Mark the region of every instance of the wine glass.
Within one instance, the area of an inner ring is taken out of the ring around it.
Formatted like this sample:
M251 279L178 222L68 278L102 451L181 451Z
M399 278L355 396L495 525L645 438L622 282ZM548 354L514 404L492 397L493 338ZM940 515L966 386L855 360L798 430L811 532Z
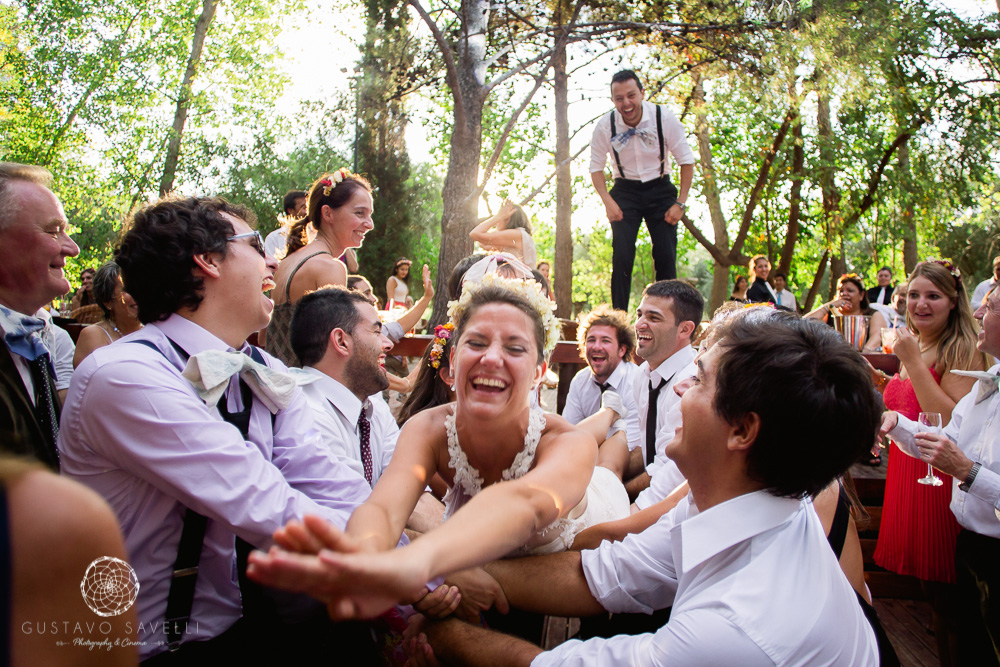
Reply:
M942 418L940 413L928 412L920 412L918 418L918 422L922 427L921 432L936 434L941 433ZM921 484L933 486L941 486L944 482L933 474L933 469L930 463L927 463L927 476L916 480Z

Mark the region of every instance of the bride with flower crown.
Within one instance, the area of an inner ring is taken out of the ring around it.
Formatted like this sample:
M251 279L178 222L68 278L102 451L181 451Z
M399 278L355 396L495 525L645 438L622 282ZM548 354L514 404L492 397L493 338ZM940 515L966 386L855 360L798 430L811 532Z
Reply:
M418 413L404 425L392 460L366 503L356 509L343 532L317 517L307 517L305 523L292 522L274 535L280 548L252 555L248 575L265 584L308 593L326 602L334 619L374 617L398 603L420 599L429 580L509 555L553 552L569 548L577 532L594 524L627 516L630 504L621 482L611 471L595 465L598 451L594 437L558 417L531 407L530 394L545 372L544 354L560 338L559 325L537 283L491 275L476 285L467 285L460 299L448 307L455 326L451 365L456 401ZM444 523L401 549L394 548L421 493L435 472L450 484Z

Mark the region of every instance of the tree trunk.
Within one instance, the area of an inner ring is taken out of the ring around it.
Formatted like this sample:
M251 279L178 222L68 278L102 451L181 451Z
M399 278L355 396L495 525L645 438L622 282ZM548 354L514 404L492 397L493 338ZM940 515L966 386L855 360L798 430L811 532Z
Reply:
M805 314L814 309L812 305L819 291L825 271L829 254L828 249L822 256L819 262L809 291L800 307Z
M705 98L703 82L699 70L692 72L695 83L692 100L695 110L696 125L695 132L698 145L699 161L702 173L702 190L708 206L714 232L715 244L725 252L729 246L729 239L725 216L723 210L712 157L707 114L705 110ZM713 280L710 298L710 312L714 312L730 295L728 272L730 264L724 264L718 258L714 258Z
M789 217L786 229L785 239L781 252L776 273L790 274L794 251L800 227L801 193L802 185L805 177L803 135L801 116L798 115L792 129L793 143L793 151L790 198L789 205ZM795 94L794 85L790 94Z
M160 196L163 197L173 189L185 124L191 101L191 93L194 79L200 62L206 36L215 15L219 0L203 0L203 10L196 23L191 49L185 72L178 95L174 119L170 134L164 168L160 184Z
M448 168L442 193L443 211L441 224L442 234L432 321L431 326L444 322L447 317L447 283L453 268L463 258L471 254L474 247L468 233L478 220L478 179L482 146L482 115L485 92L486 55L486 32L490 6L488 0L465 0L462 7L465 29L455 50L458 55L456 83L459 87L459 94L453 97L462 104L461 114L456 108L455 117L456 121L451 138Z
M822 195L827 245L830 253L831 275L831 284L835 283L836 278L842 271L844 264L842 253L835 252L841 235L840 193L835 181L836 160L831 118L830 93L821 87L819 92L817 110L817 132L820 156L820 183ZM828 297L832 298L833 287L828 292Z
M919 261L916 222L914 211L913 200L909 186L910 180L910 164L908 142L899 147L898 166L903 186L902 228L903 242L903 256L905 272L908 276Z
M572 215L572 178L570 166L570 148L568 106L568 83L566 47L564 42L558 49L553 62L556 141L555 151L556 173L556 210L554 286L558 317L567 318L572 317L572 271L573 245L571 219ZM561 26L564 22L564 3L560 1L555 17L556 22Z

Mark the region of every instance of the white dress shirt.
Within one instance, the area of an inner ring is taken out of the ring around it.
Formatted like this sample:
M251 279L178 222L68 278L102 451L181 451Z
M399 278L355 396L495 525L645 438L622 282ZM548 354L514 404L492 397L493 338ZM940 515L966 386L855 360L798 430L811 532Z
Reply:
M364 468L361 455L358 423L361 412L365 411L370 423L370 448L373 466L372 487L388 465L398 439L399 429L380 393L372 395L364 404L340 382L312 367L306 365L302 370L317 377L317 381L301 387L313 411L314 421L323 441L340 460L364 478Z
M787 289L782 289L777 295L777 304L781 306L785 307L794 312L797 311L797 304L795 295Z
M978 284L973 293L971 299L971 303L973 310L978 309L982 304L983 299L996 283L995 279L992 277Z
M981 403L975 403L981 383L977 381L970 393L961 399L953 410L951 419L942 433L955 443L968 458L982 465L967 493L960 490L959 486L964 480L954 479L950 507L958 522L964 529L995 538L1000 538L1000 392L996 392ZM914 444L913 436L924 429L918 424L899 414L897 426L888 434L912 457L921 458ZM993 366L989 372L997 374L1000 370L1000 364Z
M648 395L650 380L655 386L658 382L670 380L659 393L657 404L656 449L654 461L645 468L651 478L650 485L640 493L634 502L640 510L662 500L686 479L676 465L665 453L665 446L673 439L676 429L682 425L680 398L672 389L677 383L694 376L698 370L694 364L695 350L689 346L685 346L651 371L647 362L641 366L634 387L636 403L639 411L641 431L645 435L648 410Z
M634 386L635 378L640 368L631 362L621 361L606 381L613 390L621 396L624 406L628 409L629 413L625 420L628 446L629 451L644 445L645 436L639 425L639 412L634 399ZM580 370L572 380L562 415L569 423L576 424L595 413L601 408L602 392L589 366Z
M651 527L620 542L604 542L598 549L581 552L583 570L592 595L611 613L646 613L672 606L670 621L655 633L584 641L571 640L535 658L532 667L641 665L648 667L683 665L795 666L838 665L860 667L879 665L876 638L825 537L820 521L808 501L775 497L764 491L743 495L699 513L690 496Z
M656 119L656 105L644 99L642 117L636 129L650 129L654 137L652 144L648 146L638 137L632 137L624 148L618 152L625 174L619 174L616 160L611 159L612 177L646 182L660 178L660 158ZM672 154L678 165L694 164L694 156L686 140L685 129L669 109L661 106L661 117L665 152L664 175L669 175L670 170L668 154ZM590 173L603 172L609 155L612 150L611 141L610 114L605 112L597 122L591 144ZM619 134L628 130L629 126L625 124L619 112L614 110L616 130Z
M144 642L139 654L143 660L166 649L162 624L186 508L208 517L190 622L183 641L204 640L218 636L243 615L236 567L234 534L263 550L273 545L272 533L290 520L316 513L343 529L352 511L367 499L371 491L363 478L338 461L320 441L306 398L297 390L289 407L273 416L260 401L253 401L248 440L199 397L191 383L180 375L186 363L170 343L171 339L190 355L209 349L228 350L227 344L192 321L173 314L167 320L149 325L111 345L98 348L79 365L62 411L59 444L62 474L95 490L112 506L121 526L130 560L140 583L137 605L140 627L133 639ZM241 410L240 390L229 391L229 410ZM285 371L283 364L264 353L264 359L270 367ZM130 341L149 340L158 350ZM239 387L237 375L230 386Z
M274 230L267 235L264 241L264 245L265 253L270 257L277 259L284 258L287 247L287 228L284 225Z

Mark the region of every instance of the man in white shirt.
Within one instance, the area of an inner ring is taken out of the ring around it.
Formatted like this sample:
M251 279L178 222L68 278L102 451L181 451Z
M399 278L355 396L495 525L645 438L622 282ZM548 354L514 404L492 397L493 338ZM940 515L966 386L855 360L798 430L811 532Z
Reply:
M893 291L892 278L893 276L891 268L887 266L883 266L878 271L876 275L876 286L867 290L868 299L871 304L890 305Z
M778 301L776 305L793 312L797 312L797 304L795 295L787 289L787 276L783 273L777 273L774 277L774 283Z
M323 439L337 457L374 486L388 464L396 445L399 429L380 393L389 386L384 364L386 355L392 348L392 342L384 335L378 313L361 293L336 287L330 287L307 294L297 305L290 327L290 342L305 372L317 379L303 387Z
M71 291L63 270L66 258L76 256L80 250L68 234L68 222L60 201L50 189L51 173L39 167L12 163L0 163L0 339L4 340L0 354L0 452L37 458L55 470L59 467L56 446L61 408L59 390L57 349L51 322L36 314L45 304Z
M996 568L1000 558L1000 392L996 391L1000 365L994 365L988 372L975 374L980 379L953 409L950 421L940 435L923 432L919 425L894 412L886 412L882 429L908 454L925 461L951 477L953 485L950 507L962 529L956 547L957 588L962 599L955 603L960 665L999 665L1000 625L997 606L986 592L1000 590L1000 571ZM974 313L982 325L977 349L995 357L1000 356L1000 290L994 289Z
M373 488L390 462L400 431L381 393L390 384L384 364L386 354L393 348L376 311L363 293L338 287L329 287L308 294L298 302L290 326L290 342L303 367L302 371L316 378L314 382L304 385L303 389L322 439L340 461L357 472ZM406 527L424 533L440 524L443 518L444 507L430 492L423 494Z
M269 256L279 260L284 257L287 244L287 234L288 228L292 221L302 218L307 214L306 205L307 200L305 191L299 190L290 190L285 195L283 199L284 216L279 217L280 226L268 234L264 242L265 253Z
M552 665L675 665L808 666L815 665L872 666L880 664L876 636L824 535L822 525L806 497L820 491L862 454L878 430L879 410L863 360L829 328L810 320L736 324L727 337L700 358L695 382L682 393L685 424L667 449L690 482L691 494L648 530L619 542L605 542L596 550L495 562L485 568L500 582L511 606L549 614L572 616L611 612L648 612L673 605L670 620L655 633L567 642L548 652L526 642L453 620L421 627L439 659L473 665L487 656L498 664L543 666ZM815 434L821 439L802 451L799 434L814 424L836 422L840 427Z
M613 269L611 285L612 304L615 309L628 311L636 240L641 220L645 221L650 234L657 280L676 278L676 246L677 224L683 216L693 173L694 156L686 141L684 128L670 110L644 100L643 85L633 70L622 70L612 77L611 94L615 109L598 121L592 138L590 169L592 184L605 205L613 236ZM680 171L680 189L670 182L667 152L673 155ZM609 193L604 170L609 153L614 186Z
M673 390L673 386L696 373L693 361L695 353L691 346L693 334L701 320L705 300L696 289L681 280L667 280L650 284L643 293L635 325L638 355L645 360L636 376L633 388L640 426L645 442L643 452L646 469L625 485L629 495L641 509L661 500L684 479L664 451L665 445L673 439L675 430L681 425L680 398ZM642 493L650 489L654 475L658 478L655 491Z
M576 424L600 410L604 392L610 388L621 397L628 414L625 420L625 430L621 431L634 460L629 462L626 479L644 470L643 450L644 440L634 399L633 388L638 367L630 361L635 349L635 334L624 311L614 310L605 303L581 317L578 338L579 349L589 365L577 373L572 380L562 415L567 421Z
M983 281L977 285L971 297L971 303L973 310L977 309L982 305L983 299L986 295L1000 280L1000 256L993 257L992 270L993 272L991 277Z

